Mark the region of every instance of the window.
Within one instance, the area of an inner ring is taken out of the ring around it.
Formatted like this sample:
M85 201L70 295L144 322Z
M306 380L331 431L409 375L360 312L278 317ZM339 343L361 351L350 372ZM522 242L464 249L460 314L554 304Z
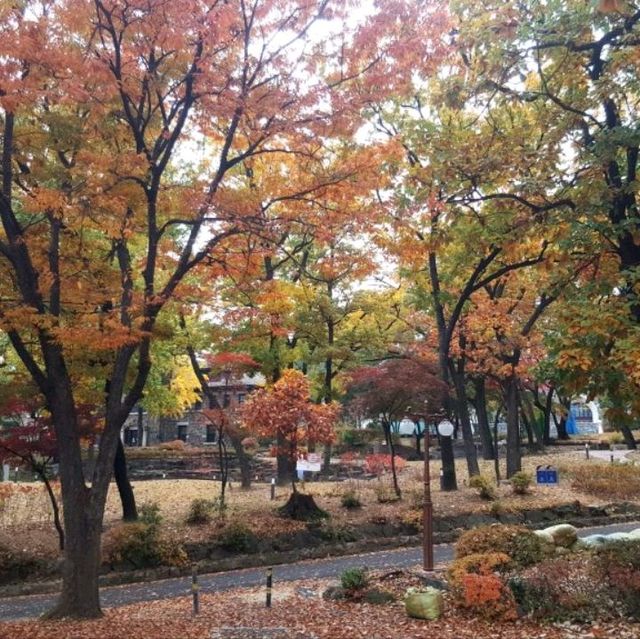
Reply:
M211 424L206 425L206 443L214 443L216 442L217 430L215 426Z
M242 404L245 402L246 394L244 393L239 393L237 397L238 404Z
M209 408L213 409L216 408L220 408L219 403L216 397L215 396L211 396L209 400Z
M231 395L225 394L223 400L223 407L225 408L230 406L230 396Z
M187 441L187 432L188 424L184 423L181 423L177 425L177 438L182 441L185 442Z

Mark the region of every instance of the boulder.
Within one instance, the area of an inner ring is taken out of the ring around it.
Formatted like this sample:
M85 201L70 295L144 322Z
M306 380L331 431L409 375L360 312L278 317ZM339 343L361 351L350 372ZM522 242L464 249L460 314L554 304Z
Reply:
M628 534L630 539L633 540L640 540L640 528L632 530Z
M605 535L605 543L617 542L624 541L631 541L631 537L630 537L629 533L622 532L610 533L612 534Z
M549 533L545 530L535 530L534 533L537 536L545 543L555 545L554 537Z
M549 527L543 530L552 537L554 545L569 548L577 541L577 529L573 526L569 524L561 524Z
M600 534L594 534L581 538L581 542L588 548L595 548L603 546L605 543L605 536Z

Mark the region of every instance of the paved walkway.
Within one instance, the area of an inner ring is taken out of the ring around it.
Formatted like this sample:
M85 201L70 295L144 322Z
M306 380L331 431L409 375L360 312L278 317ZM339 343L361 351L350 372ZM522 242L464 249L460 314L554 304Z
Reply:
M624 449L611 451L609 450L590 450L590 459L595 459L599 461L611 461L612 455L614 462L620 463L627 463L633 460L626 458L632 451Z
M422 559L422 549L418 547L406 548L333 558L314 560L276 566L273 571L275 590L278 582L308 579L337 578L346 567L365 566L372 569L394 569L420 566ZM184 577L147 583L101 588L101 602L104 607L116 607L139 602L184 596L190 593L191 577ZM200 592L213 592L260 585L265 582L265 570L254 568L200 576ZM52 607L55 600L55 595L35 595L0 599L0 619L6 620L11 619L36 617ZM629 531L640 527L640 522L579 529L579 536ZM437 545L434 550L435 564L449 562L453 556L453 545Z

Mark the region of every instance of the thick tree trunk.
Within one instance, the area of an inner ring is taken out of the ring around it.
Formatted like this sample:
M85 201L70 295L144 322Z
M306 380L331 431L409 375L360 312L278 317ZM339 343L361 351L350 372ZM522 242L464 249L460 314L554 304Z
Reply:
M453 491L457 490L457 484L455 470L455 463L452 437L440 437L441 454L442 464L442 491Z
M245 451L242 442L242 437L236 433L229 433L229 440L230 440L237 458L241 476L241 487L244 489L250 489L252 481L252 475L251 462L249 457Z
M486 394L485 379L481 377L475 377L473 381L475 392L475 399L474 406L476 411L482 446L482 455L484 460L490 460L495 458L495 452L491 430L487 411L486 400Z
M125 451L121 438L118 437L116 452L114 460L114 478L116 482L121 502L124 521L134 521L138 519L138 515L134 493L128 475Z
M632 432L630 428L627 424L622 424L620 427L626 445L629 450L633 450L638 449Z
M286 441L282 433L278 432L276 439L277 452L277 456L276 460L277 464L277 484L281 486L288 484L291 480L293 474L292 463L287 452L287 446Z
M397 471L395 461L395 448L391 431L391 425L387 422L383 427L384 429L385 439L391 455L391 461L392 479L395 493L399 500L402 496L397 477Z
M479 475L480 471L478 462L477 455L471 424L465 384L465 376L463 368L459 367L453 374L453 379L456 392L457 402L457 412L461 426L469 477Z
M517 379L513 376L506 382L505 395L505 399L507 419L507 461L506 465L507 471L507 479L511 477L522 469L521 464L521 457L520 438L518 401L517 390Z

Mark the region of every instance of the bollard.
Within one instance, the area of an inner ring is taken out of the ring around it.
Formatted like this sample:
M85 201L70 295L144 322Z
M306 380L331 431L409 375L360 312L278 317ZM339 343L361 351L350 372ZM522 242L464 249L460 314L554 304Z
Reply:
M272 478L271 481L271 500L275 500L276 478Z
M197 571L197 567L194 565L192 573L192 583L191 588L193 600L193 614L198 616L199 610L199 588Z
M269 608L271 607L272 591L272 582L273 570L270 566L266 572L266 607Z
M444 471L441 467L439 476L440 480L440 489L441 491L444 490Z
M611 452L610 459L611 464L614 464L614 454L612 453Z
M586 459L589 460L590 458L590 447L588 442L586 443L585 444L585 451Z

